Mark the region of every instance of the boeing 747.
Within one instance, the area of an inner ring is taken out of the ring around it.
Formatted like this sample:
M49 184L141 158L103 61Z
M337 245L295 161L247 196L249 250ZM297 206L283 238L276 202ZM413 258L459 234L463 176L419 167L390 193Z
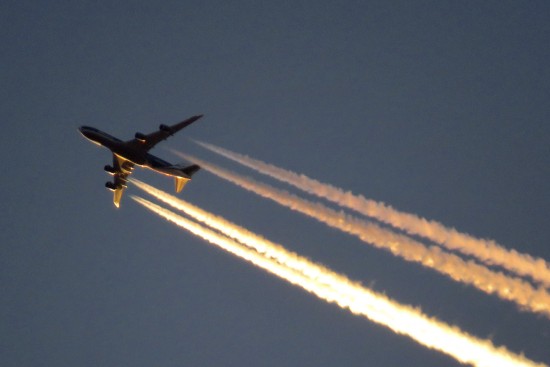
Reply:
M189 166L173 165L153 155L148 153L157 143L168 138L180 130L186 127L202 117L204 115L197 115L171 126L161 124L158 131L146 135L139 132L135 132L135 138L128 141L123 141L95 128L87 126L80 127L79 130L84 137L96 144L110 149L113 154L113 165L105 165L104 170L113 176L113 182L109 181L104 185L114 193L113 201L117 209L120 205L120 201L124 190L127 186L128 177L132 172L135 165L142 167L148 168L162 174L175 178L175 184L176 192L180 192L185 185L200 168L198 165L194 164Z

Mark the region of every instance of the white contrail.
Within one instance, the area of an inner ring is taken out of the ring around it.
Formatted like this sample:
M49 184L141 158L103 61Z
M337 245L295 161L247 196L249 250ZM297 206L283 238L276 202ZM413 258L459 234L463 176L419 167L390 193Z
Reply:
M316 263L313 268L309 262L302 262L303 258L280 245L275 244L266 240L262 237L241 227L239 227L221 217L212 214L189 203L136 179L129 180L138 187L154 197L176 209L184 212L196 220L205 224L212 228L221 231L226 235L254 249L265 256L274 260L306 275L323 284L330 284L331 279L323 276L326 269ZM342 283L346 281L346 278L341 278Z
M490 265L496 265L522 276L526 276L550 288L550 266L544 259L532 257L531 255L520 253L512 249L507 249L492 240L479 239L472 236L447 227L436 221L426 219L413 214L401 212L387 205L318 181L302 174L298 174L241 154L207 143L196 141L196 143L209 150L257 171L289 184L299 189L383 222L405 231L410 234L422 236L449 249L459 251L465 254L473 256Z
M289 193L220 168L205 161L182 153L177 153L182 157L198 164L210 172L239 186L294 210L309 216L327 225L353 235L365 242L379 248L390 251L395 255L412 262L416 262L447 276L456 281L471 285L488 294L494 294L502 299L514 302L525 310L542 314L550 319L550 294L543 288L536 289L526 281L508 276L500 272L491 270L472 261L466 261L454 254L448 253L436 246L428 247L413 239L381 227L375 224L326 207L320 203L314 203L298 197Z
M476 338L462 331L457 327L448 325L434 318L430 318L417 309L397 303L385 296L374 292L326 268L319 266L304 258L283 249L281 245L274 245L265 240L261 247L270 249L277 261L237 242L224 235L215 232L159 206L139 197L132 198L150 210L194 234L287 281L328 302L335 303L341 308L350 310L354 314L363 316L374 322L387 327L398 334L406 335L422 345L446 354L460 362L482 367L533 366L544 367L544 364L532 361L521 355L514 354L503 347L496 347L489 341ZM210 223L215 223L217 229L223 233L229 233L247 242L247 234L240 235L241 228L225 220L220 223L214 215L204 212ZM280 250L290 253L292 258L301 263L302 270L298 271L288 266L283 260L288 254L276 255ZM324 278L329 279L330 287L320 282L309 274L321 273ZM253 243L262 238L256 235Z

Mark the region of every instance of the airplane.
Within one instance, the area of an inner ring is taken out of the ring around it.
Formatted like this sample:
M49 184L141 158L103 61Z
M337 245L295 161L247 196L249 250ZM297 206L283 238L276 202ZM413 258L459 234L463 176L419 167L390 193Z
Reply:
M147 152L158 143L168 138L180 130L186 127L202 117L204 115L196 115L176 124L169 126L161 124L158 131L146 135L136 131L134 139L127 141L123 141L91 126L82 126L78 129L82 135L93 143L110 149L113 154L113 165L105 165L104 170L113 176L113 182L109 181L104 185L114 193L113 200L115 207L119 207L123 192L127 185L128 177L132 172L135 165L153 170L159 173L175 178L175 188L178 193L182 190L185 185L201 167L195 164L186 167L179 165L173 165Z

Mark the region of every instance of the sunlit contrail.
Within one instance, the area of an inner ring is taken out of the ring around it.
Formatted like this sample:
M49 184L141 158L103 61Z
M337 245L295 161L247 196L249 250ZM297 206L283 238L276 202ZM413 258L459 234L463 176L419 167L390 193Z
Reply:
M321 267L294 253L294 259L312 270L298 272L283 263L274 260L221 234L215 232L144 199L133 196L134 200L159 215L211 243L220 247L289 282L326 301L333 303L358 315L364 316L372 321L387 327L399 334L406 335L422 345L444 353L460 362L482 367L533 366L544 367L544 364L531 361L523 356L517 355L501 347L495 347L489 340L482 340L469 335L458 328L429 317L412 307L401 305L385 296L376 293L328 269ZM241 228L225 220L216 226L221 232L240 233ZM306 274L322 273L324 278L331 279L329 286L319 283L317 279ZM280 251L280 246L271 244L266 239L263 248L269 248L273 252ZM215 215L205 212L203 213L213 221L217 221ZM286 257L274 255L280 259ZM246 234L242 239L246 241Z
M205 169L216 175L250 191L316 219L327 225L353 235L365 242L379 248L391 251L395 255L412 262L416 262L447 276L456 281L471 285L488 294L494 294L502 299L514 302L525 310L542 314L550 318L550 294L543 288L536 289L526 281L508 276L502 273L491 270L472 261L465 261L457 255L446 252L440 248L435 246L428 247L411 238L383 228L375 224L326 207L320 203L314 203L298 197L289 193L220 168L205 161L182 153L176 153L183 158L201 165Z
M266 240L262 237L243 228L239 227L228 221L218 216L216 216L191 204L143 182L136 179L130 179L131 182L141 189L165 203L179 210L184 212L196 220L205 224L212 228L222 231L225 235L234 239L254 249L265 256L273 259L291 268L301 272L312 278L322 283L326 283L328 279L322 276L323 272L321 266L317 264L314 269L307 263L302 263L298 255L290 251L286 250L283 246L274 244Z
M310 178L302 174L298 174L241 154L207 143L196 141L201 146L236 162L291 185L304 191L383 222L405 231L410 234L422 236L449 249L459 251L465 254L473 256L490 265L496 265L522 276L526 276L550 288L550 266L544 259L535 257L512 250L503 247L492 240L479 239L445 226L439 222L425 219L413 214L401 212L383 203L372 200L366 198Z

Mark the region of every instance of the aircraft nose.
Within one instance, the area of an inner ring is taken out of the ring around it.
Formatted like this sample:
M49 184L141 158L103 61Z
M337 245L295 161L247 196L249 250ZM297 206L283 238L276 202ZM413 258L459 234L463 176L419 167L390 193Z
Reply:
M80 126L78 129L79 132L85 137L89 139L90 139L90 132L87 126Z

